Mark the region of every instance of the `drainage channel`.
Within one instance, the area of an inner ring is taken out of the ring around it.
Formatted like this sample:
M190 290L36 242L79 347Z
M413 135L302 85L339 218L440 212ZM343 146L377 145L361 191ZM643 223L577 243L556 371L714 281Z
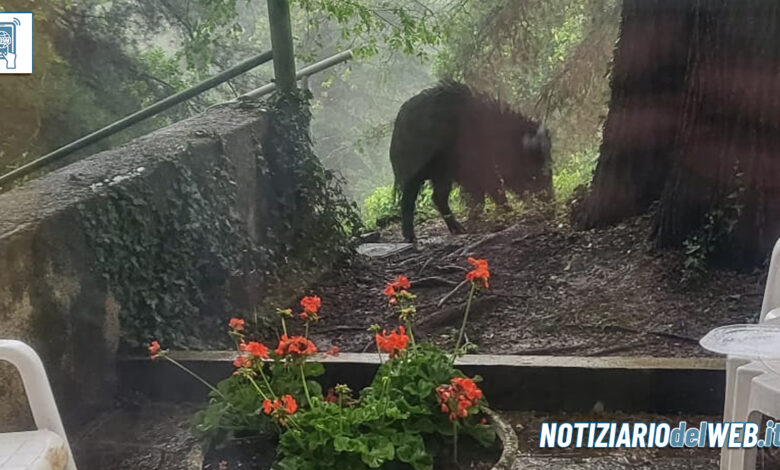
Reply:
M717 358L598 357L469 355L458 360L458 367L469 376L480 375L484 380L481 385L492 406L497 410L556 412L585 412L595 409L635 413L721 415L725 386L725 361ZM153 402L203 402L206 397L206 390L185 373L163 361L151 361L147 358L122 358L117 369L122 390L145 396ZM326 365L326 374L319 379L325 388L344 382L356 391L368 385L379 363L376 354L343 353L336 357L321 356L314 359ZM171 356L214 384L230 375L233 369L232 363L235 353L231 351L172 352Z

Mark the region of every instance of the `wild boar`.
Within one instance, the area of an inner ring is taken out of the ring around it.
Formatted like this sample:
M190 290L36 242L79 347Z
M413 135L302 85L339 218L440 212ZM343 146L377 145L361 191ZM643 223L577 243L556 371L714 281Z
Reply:
M402 234L407 241L415 242L414 213L417 196L425 181L431 181L433 189L433 201L452 233L463 233L464 229L454 217L448 202L453 183L457 183L471 200L478 204L488 196L501 205L506 202L504 191L542 193L548 197L552 195L551 150L550 136L542 123L536 122L511 109L497 100L475 92L464 84L447 81L420 92L402 105L396 118L390 146L390 158L395 178L395 186L401 197Z

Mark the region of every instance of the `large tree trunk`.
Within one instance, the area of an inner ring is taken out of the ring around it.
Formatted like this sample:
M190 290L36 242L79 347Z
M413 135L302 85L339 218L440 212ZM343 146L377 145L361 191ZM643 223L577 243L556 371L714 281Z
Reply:
M678 248L687 239L714 245L706 248L748 265L764 258L780 233L780 50L780 1L771 0L625 0L621 36L615 55L610 111L604 129L602 149L589 196L578 222L587 227L605 225L647 210L652 203L660 199L654 232L658 246Z
M679 124L683 101L683 89L692 19L691 8L693 0L624 0L620 34L613 61L609 112L603 129L603 141L589 196L585 202L585 208L574 217L578 224L587 228L606 225L642 212L654 201L658 199L669 171L675 137Z
M663 191L656 223L656 240L659 247L679 247L684 240L693 237L718 246L706 247L733 261L749 264L764 259L780 232L780 49L780 3L775 0L697 0L692 50L685 82L685 104L677 143L678 154Z

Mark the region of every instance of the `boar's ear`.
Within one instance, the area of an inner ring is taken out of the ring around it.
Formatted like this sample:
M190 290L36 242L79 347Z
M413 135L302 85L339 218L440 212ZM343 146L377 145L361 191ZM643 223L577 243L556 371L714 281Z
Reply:
M531 135L527 134L523 136L523 148L530 149L540 147L542 143L542 139L546 137L546 132L547 132L543 123L540 123L535 134Z

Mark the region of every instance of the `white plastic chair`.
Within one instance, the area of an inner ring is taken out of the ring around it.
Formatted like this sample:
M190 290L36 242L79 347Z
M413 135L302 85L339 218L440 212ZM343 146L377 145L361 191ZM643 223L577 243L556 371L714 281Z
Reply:
M750 358L728 356L726 363L726 386L723 417L724 421L748 421L760 423L760 413L775 417L780 417L773 410L774 406L763 402L761 397L767 397L771 389L770 384L777 382L771 378L778 374L759 361L754 361ZM759 323L780 323L780 239L774 246L769 266L759 319ZM755 468L756 449L731 449L724 447L721 451L720 470L746 470ZM772 398L780 403L780 386Z
M780 417L780 374L774 365L771 370L766 364L759 361L753 361L737 368L734 393L735 397L731 420L735 422L752 422L760 425L764 415L776 418ZM756 468L757 448L743 449L729 449L724 447L721 456L721 468L726 468L732 470L751 470ZM759 428L759 439L763 438L764 430Z
M0 433L0 470L76 470L72 454L43 364L34 350L24 343L14 340L0 340L0 361L8 361L19 371L30 406L37 430L24 432Z

